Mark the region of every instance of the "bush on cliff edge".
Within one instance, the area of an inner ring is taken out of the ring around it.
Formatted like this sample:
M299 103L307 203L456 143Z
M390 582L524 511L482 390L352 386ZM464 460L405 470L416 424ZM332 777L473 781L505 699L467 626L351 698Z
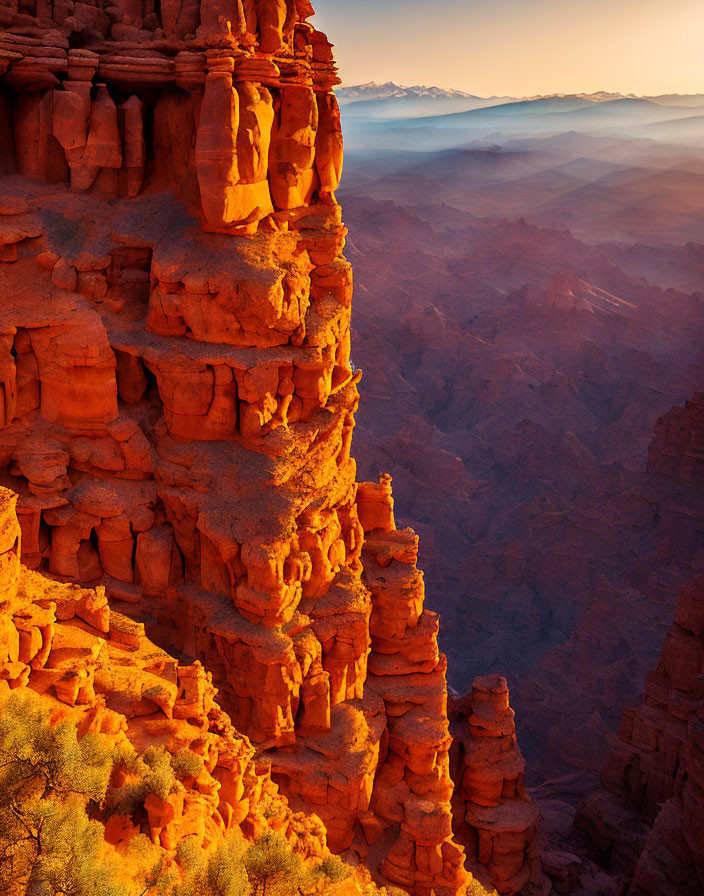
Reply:
M125 854L105 842L105 823L112 813L142 816L144 799L152 792L164 797L183 785L180 779L197 776L203 760L151 746L140 758L129 744L90 733L79 738L75 722L53 719L48 702L26 688L12 693L0 706L0 892L5 896L243 896L292 896L325 893L352 873L338 857L329 856L310 869L280 834L268 829L254 844L247 843L238 828L228 834L215 852L207 854L187 837L172 855L140 833L131 840ZM111 777L118 766L128 773L129 783L109 793Z

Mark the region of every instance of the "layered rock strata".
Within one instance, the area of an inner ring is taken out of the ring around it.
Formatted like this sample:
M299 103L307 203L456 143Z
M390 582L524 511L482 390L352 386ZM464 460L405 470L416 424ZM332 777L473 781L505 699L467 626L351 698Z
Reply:
M0 701L10 693L28 689L42 696L50 708L54 725L68 719L76 724L80 739L90 732L108 736L115 744L130 743L140 756L149 748L162 747L172 756L185 751L201 760L201 771L182 774L178 789L164 797L152 791L144 800L143 812L122 815L115 805L129 772L117 768L103 805L106 846L122 851L139 833L146 833L173 858L177 846L186 839L207 854L219 846L228 832L238 827L250 841L268 830L280 831L304 861L329 856L323 824L315 816L293 813L273 782L266 762L255 761L255 751L248 739L238 733L218 704L211 677L199 662L184 666L146 639L143 625L110 609L103 586L93 589L56 582L20 565L21 534L15 511L17 496L3 488L0 492ZM348 882L354 893L373 892L361 877Z
M704 578L700 578L680 592L674 623L666 636L658 667L647 676L641 705L624 710L620 729L601 773L602 788L581 806L576 819L577 827L590 836L607 866L626 881L629 893L640 896L698 896L704 892L704 829L701 823L704 806Z
M0 462L4 484L17 492L24 562L58 580L104 587L114 611L143 625L158 645L207 669L233 722L271 763L273 778L299 807L322 817L332 850L357 849L385 877L418 894L459 892L468 880L450 826L444 663L437 653L435 616L422 611L422 578L414 566L415 537L384 525L359 522L372 486L358 490L350 450L359 375L349 362L351 271L342 254L345 233L335 195L343 159L339 114L331 88L337 82L329 42L307 22L313 11L306 0L83 3L37 2L3 5L0 16L0 284L5 298L0 314ZM385 562L397 590L382 582Z
M523 778L525 763L516 739L514 713L509 704L509 693L506 679L498 674L476 678L470 690L464 696L452 698L450 709L451 727L453 736L452 773L455 784L453 804L455 837L466 847L469 865L477 875L502 894L550 892L550 885L542 870L539 835L540 812L524 789Z
M453 891L469 879L463 870L464 852L452 839L451 808L452 783L449 772L449 751L451 744L447 718L446 659L437 650L438 614L424 608L424 582L422 572L417 569L418 537L412 529L396 530L390 477L384 476L379 483L360 483L356 503L365 535L363 554L364 581L372 596L369 629L371 638L366 689L383 707L386 724L382 737L380 757L368 812L361 822L372 853L381 855L384 878L406 889L437 893Z

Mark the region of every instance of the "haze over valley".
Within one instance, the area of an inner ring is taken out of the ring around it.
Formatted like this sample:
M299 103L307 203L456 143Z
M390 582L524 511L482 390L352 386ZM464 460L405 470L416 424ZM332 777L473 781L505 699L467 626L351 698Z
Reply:
M349 232L347 252L355 271L353 359L364 371L355 440L361 475L371 479L387 469L395 478L397 518L419 531L431 606L442 613L441 644L448 654L450 681L461 693L477 674L506 671L533 784L567 774L594 775L603 761L622 706L639 695L646 671L654 666L682 584L704 568L701 451L690 482L664 474L658 458L669 450L660 417L702 390L704 371L704 95L625 96L603 93L531 98L477 97L461 92L390 84L339 88L347 152L340 195Z

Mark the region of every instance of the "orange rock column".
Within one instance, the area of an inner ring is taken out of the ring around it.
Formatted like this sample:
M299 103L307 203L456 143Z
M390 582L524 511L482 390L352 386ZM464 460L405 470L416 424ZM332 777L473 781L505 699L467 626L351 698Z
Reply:
M540 813L525 791L523 783L524 761L516 740L513 710L509 707L509 693L506 679L497 674L476 678L468 694L451 701L450 711L454 741L453 772L455 779L455 832L458 840L466 847L469 865L486 886L493 887L502 895L511 896L528 886L534 893L550 888L542 873L538 832Z
M363 558L365 581L372 594L370 633L372 639L367 687L383 699L386 717L385 751L380 758L371 801L371 813L361 821L372 855L378 854L383 876L417 896L463 893L471 879L464 869L464 851L453 838L450 800L452 788L449 770L450 738L446 713L446 661L437 648L438 617L424 608L424 577L416 567L418 536L411 530L396 531L390 477L384 476L379 483L360 483L357 500L360 521L365 531Z

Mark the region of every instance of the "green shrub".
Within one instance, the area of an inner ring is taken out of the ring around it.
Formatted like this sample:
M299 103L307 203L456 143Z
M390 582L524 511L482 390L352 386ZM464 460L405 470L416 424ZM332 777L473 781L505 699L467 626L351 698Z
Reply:
M105 796L113 764L111 744L107 738L88 733L79 742L75 725L66 722L56 725L51 724L50 714L39 698L30 691L22 691L11 695L5 703L0 721L0 772L3 782L3 800L29 799L30 795L40 798L46 795L53 795L60 798L72 794L79 794L99 803Z
M207 877L211 893L215 896L248 896L252 891L244 861L247 845L238 829L227 837L223 844L210 860L208 864Z
M179 844L175 862L143 833L134 837L123 856L105 846L103 821L109 813L131 814L140 810L149 792L164 798L182 786L178 777L196 777L204 765L201 757L184 750L172 757L163 747L150 747L140 758L128 743L114 744L110 739L88 733L79 741L76 726L69 722L53 724L45 700L25 690L11 695L0 709L0 893L4 896L148 896L300 896L324 878L334 883L347 877L349 870L337 857L327 857L311 872L281 834L269 830L253 844L247 844L238 828L228 834L217 851L208 857L192 837ZM117 794L111 790L109 803L105 799L112 772L117 767L125 768L130 778ZM267 806L273 816L277 806Z
M257 840L247 851L244 857L244 863L251 888L252 896L295 896L308 877L307 871L300 858L293 853L283 836L269 830Z
M132 888L127 881L120 881L121 872L117 856L108 861L103 854L104 828L99 822L89 820L83 804L71 799L66 802L53 805L45 817L41 832L41 853L36 857L28 881L28 893L49 894L61 893L65 896L131 896Z
M172 756L170 760L172 768L177 778L181 779L186 778L197 778L203 769L204 763L203 757L189 750L182 749Z
M176 788L177 784L169 753L162 747L149 746L141 758L146 768L143 779L147 793L153 793L165 800Z
M68 896L122 896L127 893L121 885L109 883L110 877L95 876L100 864L98 853L103 841L103 825L89 819L89 812L97 809L105 796L113 765L112 746L107 738L89 734L78 740L76 727L68 722L52 725L50 713L39 697L27 690L11 695L4 704L0 718L0 891L9 894L27 891L38 896L60 892Z
M350 867L338 856L331 855L325 858L317 865L316 870L317 874L326 878L332 883L338 883L348 878L351 873Z
M247 846L239 829L230 832L216 852L207 858L191 838L182 842L177 849L176 860L181 872L180 876L174 868L166 869L158 869L154 879L157 891L166 896L250 896L251 891L243 859Z
M132 778L119 791L114 809L121 814L133 815L143 805L148 794L153 793L165 800L173 791L182 787L175 774L170 755L163 746L150 746L141 757L127 755L124 765Z

